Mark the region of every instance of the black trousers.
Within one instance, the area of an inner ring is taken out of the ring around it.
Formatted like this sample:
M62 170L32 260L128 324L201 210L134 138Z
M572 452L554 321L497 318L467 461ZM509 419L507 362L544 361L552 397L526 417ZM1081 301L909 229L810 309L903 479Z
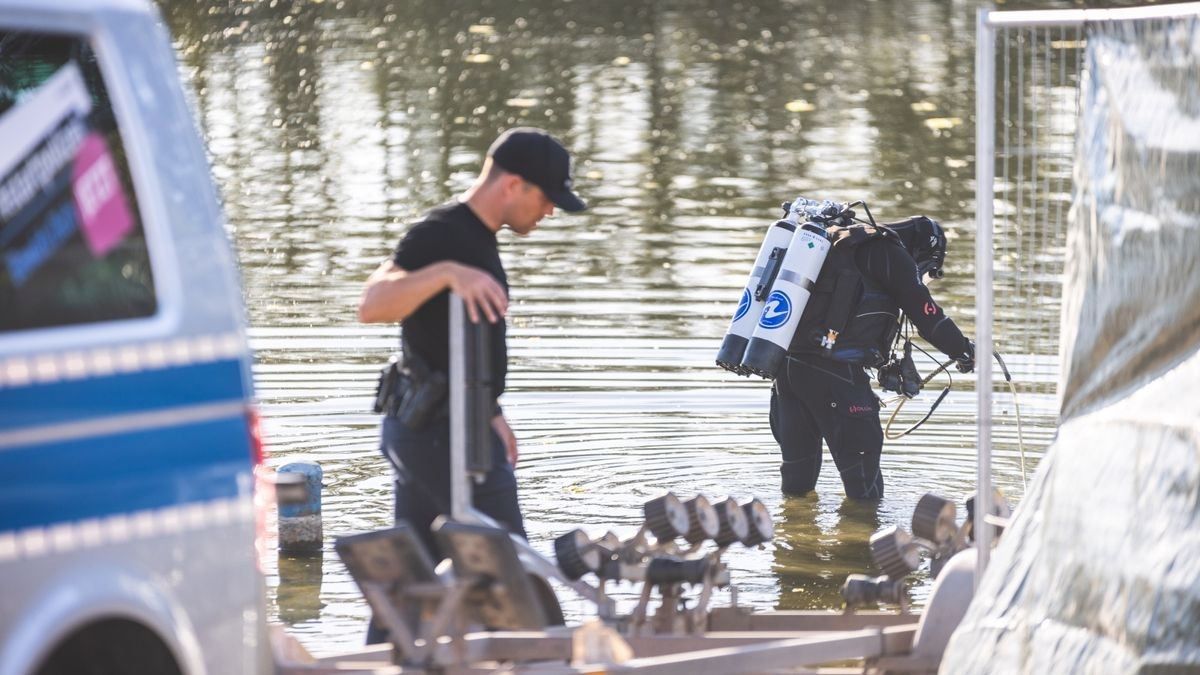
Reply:
M847 496L856 499L881 499L884 488L880 465L883 437L879 416L879 400L871 389L870 378L862 367L833 361L816 356L788 357L785 371L775 380L770 401L770 427L782 453L781 482L784 494L803 495L815 489L822 465L822 439L827 446L838 470Z
M412 526L436 565L444 556L430 529L433 522L439 515L448 514L450 509L450 479L449 456L450 438L449 419L444 417L433 421L427 428L417 431L409 429L392 417L385 417L382 426L381 450L396 469L394 518L397 522L406 521ZM492 432L492 467L482 483L473 484L472 503L475 509L493 518L510 531L527 538L519 505L515 475L501 438ZM368 629L367 644L386 642L388 634L372 620Z
M434 420L424 430L412 431L392 417L384 417L380 449L396 469L396 521L408 521L426 546L435 566L443 556L430 528L437 516L450 513L450 420L444 417ZM500 437L492 431L492 469L481 483L473 483L472 503L476 510L491 516L510 531L526 537L520 504L517 500L517 480Z
M395 502L395 520L409 522L425 544L435 565L443 556L430 530L431 523L440 515L450 513L450 438L449 419L444 417L433 421L424 429L417 431L409 429L392 417L385 417L383 422L381 450L397 470ZM473 483L472 502L474 508L496 520L511 532L527 538L517 496L517 485L513 468L508 462L506 451L499 436L493 432L491 436L492 446L492 467L482 483Z

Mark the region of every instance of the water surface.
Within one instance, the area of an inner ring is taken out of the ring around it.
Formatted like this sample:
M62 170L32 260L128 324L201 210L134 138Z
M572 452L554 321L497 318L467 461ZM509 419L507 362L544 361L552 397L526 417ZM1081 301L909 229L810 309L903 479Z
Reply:
M956 375L947 401L920 431L885 445L886 497L877 508L845 502L830 460L813 497L784 499L778 490L777 452L767 425L768 385L718 370L712 362L761 238L785 201L797 195L867 202L880 221L924 213L943 223L951 237L946 276L933 291L968 334L973 331L973 2L494 2L479 0L443 3L311 0L295 2L164 4L206 138L245 280L258 391L273 463L315 460L325 469L324 513L326 537L390 525L391 475L377 451L377 417L368 412L376 371L396 345L396 327L358 326L353 313L362 282L420 213L464 190L496 133L513 125L541 125L566 141L576 154L577 189L592 207L581 215L556 215L526 239L499 237L512 289L509 382L503 405L521 443L518 476L527 526L535 546L549 553L553 537L575 526L630 535L641 522L641 503L667 489L681 495L761 497L777 522L775 542L727 555L742 601L762 610L837 607L837 588L848 573L872 572L865 540L878 526L908 522L918 497L931 490L961 502L975 481L973 378ZM1017 379L1029 470L1053 434L1059 241L1052 236L1036 252L1011 249L998 271L997 291L1034 287L1035 298L1001 313L1021 339L997 338ZM280 560L269 572L271 611L315 653L329 653L361 644L367 608L330 547L318 561ZM997 389L996 482L1016 500L1022 492L1015 409L1007 390ZM1070 164L1046 159L1050 196L1065 200ZM920 418L945 379L900 412L897 429ZM1020 262L1045 257L1038 286L1019 285ZM1069 149L1071 133L1059 125L1039 142ZM928 581L920 575L911 596L918 606L928 594ZM566 600L569 617L587 613L582 601ZM1064 90L1059 112L1074 105Z

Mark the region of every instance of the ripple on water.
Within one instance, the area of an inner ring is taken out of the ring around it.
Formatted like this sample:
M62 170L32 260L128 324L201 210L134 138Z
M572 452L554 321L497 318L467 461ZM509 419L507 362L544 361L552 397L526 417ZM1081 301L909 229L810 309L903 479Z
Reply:
M510 380L504 408L522 444L518 471L522 506L534 547L551 556L553 538L578 526L597 536L610 529L627 538L642 525L642 503L668 490L682 496L762 498L775 520L776 540L753 550L734 545L725 556L739 589L739 601L761 609L825 608L838 605L840 581L849 573L872 573L866 541L878 527L896 522L907 528L913 506L925 491L936 491L960 502L974 482L973 397L958 385L934 416L914 434L886 443L882 462L888 493L879 505L865 506L846 501L829 458L814 496L784 498L778 492L778 453L766 423L768 388L765 382L728 377L711 368L709 350L695 347L694 341L630 338L628 349L611 337L580 346L561 339L516 338L513 352L521 357ZM320 462L325 472L324 509L326 537L389 526L391 522L392 472L378 451L378 417L367 412L380 354L387 354L395 337L387 337L366 354L346 347L348 336L374 344L369 332L274 329L259 332L256 382L274 465L302 459ZM274 590L272 611L292 625L293 631L333 650L360 644L367 615L364 602L329 546L320 559L320 583L314 587L314 569L283 558L267 572ZM1015 428L998 414L996 465L999 484L1016 492L1020 487ZM1053 430L1044 399L1022 402L1026 444L1042 448ZM894 427L898 431L919 419L930 402L924 395L903 408ZM627 610L636 602L631 586L611 589L620 609ZM910 597L918 605L927 597L929 581L919 573ZM568 599L563 606L569 618L579 619L589 611L585 602ZM296 358L291 345L301 352L316 356ZM726 590L713 601L729 602Z

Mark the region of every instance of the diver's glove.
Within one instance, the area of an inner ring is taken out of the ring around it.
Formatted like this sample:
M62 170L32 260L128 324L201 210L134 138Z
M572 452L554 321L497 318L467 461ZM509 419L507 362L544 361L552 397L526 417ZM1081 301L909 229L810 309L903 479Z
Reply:
M970 373L974 371L975 367L975 346L973 340L968 340L967 347L964 355L955 359L957 370L961 373Z

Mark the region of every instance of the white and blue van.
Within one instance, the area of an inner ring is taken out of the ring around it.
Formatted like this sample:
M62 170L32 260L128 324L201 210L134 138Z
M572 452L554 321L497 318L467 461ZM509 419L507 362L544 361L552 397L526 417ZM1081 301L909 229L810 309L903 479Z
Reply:
M264 585L256 561L255 479L262 462L240 285L203 146L178 78L175 57L155 8L142 0L0 0L0 675L98 672L215 675L271 671L265 635Z

